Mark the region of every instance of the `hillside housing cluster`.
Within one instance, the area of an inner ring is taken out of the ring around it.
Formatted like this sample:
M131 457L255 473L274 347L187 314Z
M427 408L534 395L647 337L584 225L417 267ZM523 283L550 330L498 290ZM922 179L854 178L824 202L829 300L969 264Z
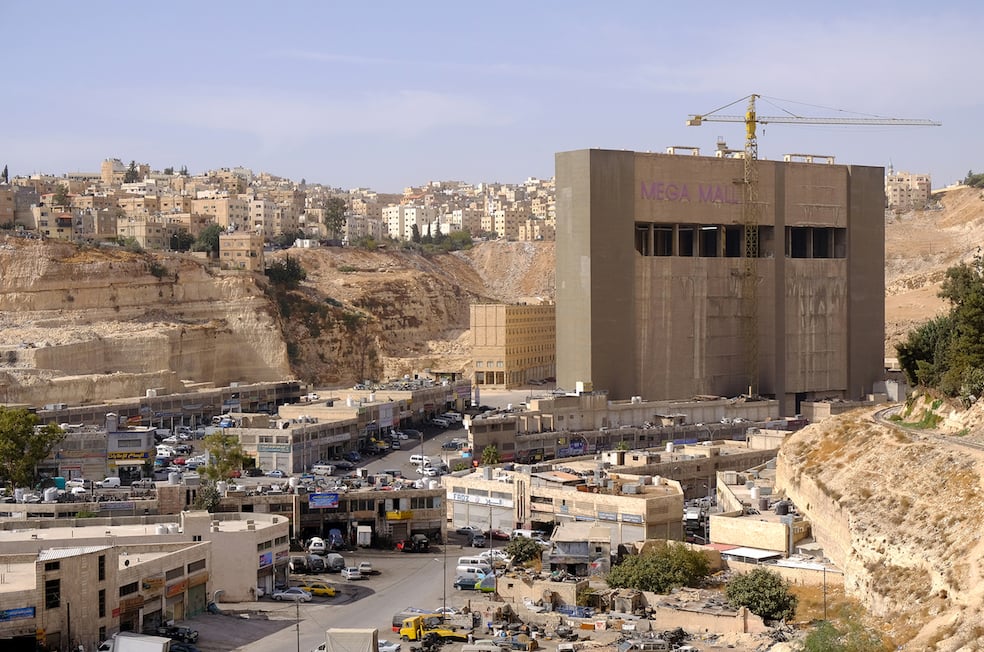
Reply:
M245 168L225 168L191 176L184 170L153 171L148 164L124 165L118 158L103 161L99 172L75 172L59 176L40 174L13 177L8 183L0 183L0 225L11 225L49 237L81 242L106 242L132 238L144 249L163 250L174 249L174 235L184 232L195 238L208 226L216 223L226 231L254 235L267 243L286 234L303 234L304 239L352 242L364 239L379 241L445 236L457 231L512 240L552 240L555 231L553 181L530 178L521 184L432 182L422 187L407 187L402 194L383 195L364 187L345 191L250 171ZM345 204L339 224L325 224L330 198Z

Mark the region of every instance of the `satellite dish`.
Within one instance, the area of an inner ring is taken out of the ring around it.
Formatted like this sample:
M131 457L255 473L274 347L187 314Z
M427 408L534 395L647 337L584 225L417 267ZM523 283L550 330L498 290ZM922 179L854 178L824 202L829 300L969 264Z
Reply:
M127 567L128 567L130 563L129 559L125 559L127 560L124 560L124 566Z

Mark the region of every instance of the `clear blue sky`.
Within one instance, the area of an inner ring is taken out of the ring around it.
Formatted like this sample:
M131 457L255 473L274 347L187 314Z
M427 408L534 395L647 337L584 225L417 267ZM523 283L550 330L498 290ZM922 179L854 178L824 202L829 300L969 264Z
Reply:
M462 2L43 2L0 0L4 61L0 84L0 165L9 165L11 175L95 171L107 156L147 163L156 169L186 165L193 174L210 168L239 166L343 188L368 187L387 193L434 180L519 182L530 176L552 177L555 152L592 147L662 152L669 145L697 146L710 155L719 136L738 149L745 135L740 123L684 127L688 114L708 112L754 92L792 102L760 102L759 114L868 115L941 120L943 127L846 127L770 125L759 134L760 157L776 159L789 152L834 154L838 161L932 174L934 188L962 178L968 170L984 171L984 87L978 67L984 59L984 2L949 2L940 10L924 2Z

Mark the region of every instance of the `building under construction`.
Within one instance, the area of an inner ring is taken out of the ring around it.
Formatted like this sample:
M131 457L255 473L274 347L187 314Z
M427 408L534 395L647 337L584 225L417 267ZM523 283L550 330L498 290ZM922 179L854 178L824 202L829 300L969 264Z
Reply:
M742 183L747 177L742 158L688 156L603 150L580 150L556 154L557 268L557 385L572 389L580 380L614 398L676 399L702 395L736 396L748 393L777 398L785 415L797 413L800 401L828 398L856 398L871 392L873 383L883 378L884 302L884 168L757 160L757 201L750 211Z

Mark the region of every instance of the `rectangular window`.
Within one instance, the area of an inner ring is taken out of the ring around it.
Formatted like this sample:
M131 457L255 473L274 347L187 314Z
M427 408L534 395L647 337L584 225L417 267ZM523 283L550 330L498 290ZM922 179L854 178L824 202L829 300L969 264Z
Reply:
M105 618L106 614L106 589L100 589L98 593L98 608L99 618Z
M45 580L45 609L54 609L60 606L60 579Z
M187 564L187 570L188 574L204 569L206 565L205 559L202 559L191 563Z
M106 559L105 555L100 555L98 558L98 581L104 581L106 578Z
M54 561L52 562L46 562L44 568L45 572L56 571L60 569L60 561Z
M119 596L121 597L135 593L138 591L138 582L133 582L126 585L121 586L119 590Z
M184 576L184 571L183 567L179 567L171 569L166 572L165 576L168 581Z

